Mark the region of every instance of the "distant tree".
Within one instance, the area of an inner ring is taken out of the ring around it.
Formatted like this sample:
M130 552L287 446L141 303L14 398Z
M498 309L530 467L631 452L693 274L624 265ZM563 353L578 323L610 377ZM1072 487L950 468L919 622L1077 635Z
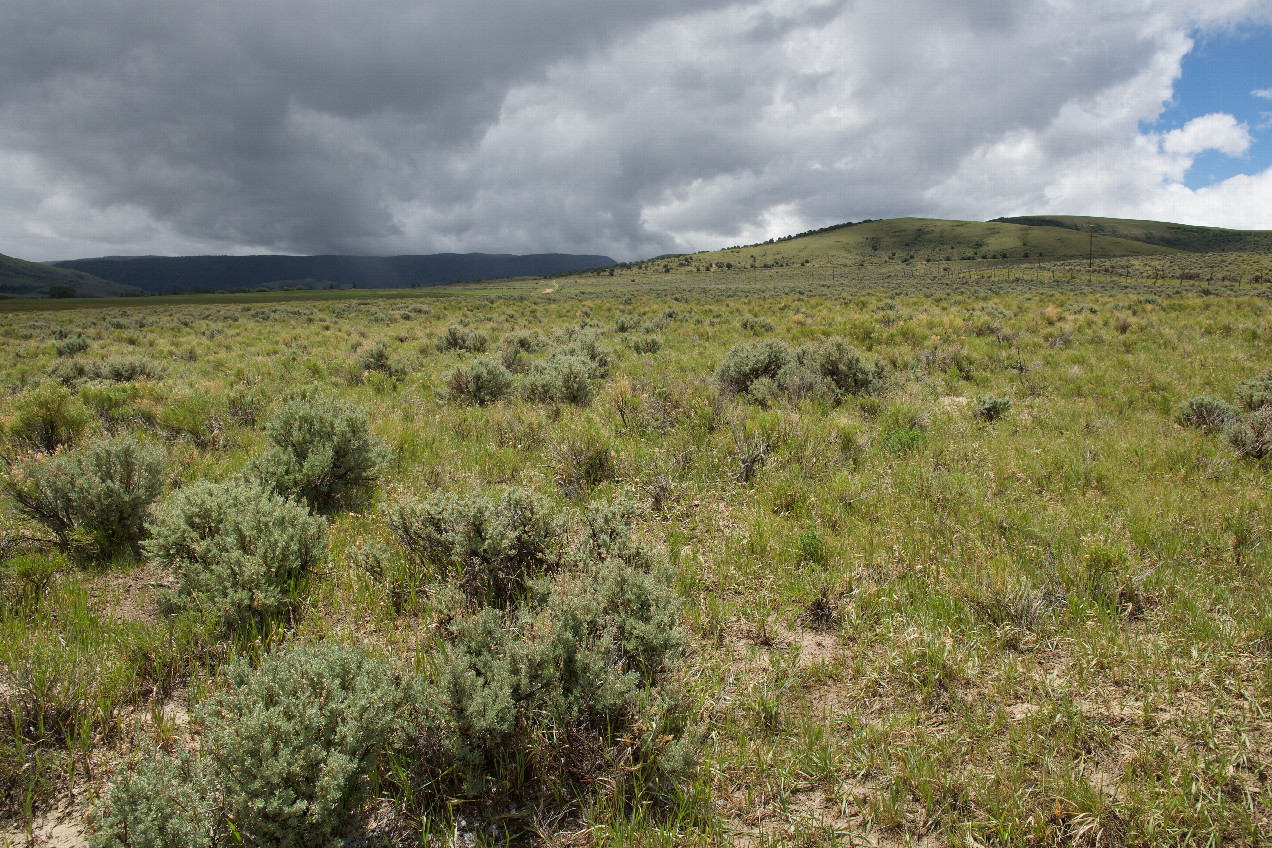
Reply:
M49 298L73 298L77 296L76 290L73 286L65 285L52 285L49 289Z

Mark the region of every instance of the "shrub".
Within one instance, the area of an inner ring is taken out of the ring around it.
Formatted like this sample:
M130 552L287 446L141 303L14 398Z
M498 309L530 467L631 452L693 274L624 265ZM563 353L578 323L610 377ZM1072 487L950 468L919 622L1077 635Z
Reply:
M436 348L440 351L459 350L476 353L484 352L488 343L488 338L481 332L456 325L452 325L437 339Z
M247 476L286 497L302 499L317 511L325 512L364 494L376 481L385 458L385 448L370 432L365 412L359 407L329 398L298 398L284 405L267 425L266 431L273 444L269 450L249 463Z
M1265 406L1252 413L1243 420L1239 417L1229 423L1225 430L1226 436L1239 457L1259 460L1272 455L1272 406Z
M400 370L392 363L388 347L384 341L380 340L361 351L357 357L356 368L359 374L370 372L378 372L390 377L398 376Z
M1272 404L1272 370L1268 370L1262 374L1240 384L1235 392L1236 400L1248 411L1255 411Z
M220 793L223 816L247 844L302 848L339 845L338 836L368 796L369 778L391 727L399 697L388 665L349 645L303 644L266 656L255 670L245 659L234 662L226 674L228 687L202 704L196 713L203 729L203 746Z
M77 355L86 351L89 346L89 342L82 336L75 336L64 339L55 342L55 352L58 357L69 357Z
M546 346L544 341L537 332L521 330L508 334L503 338L501 346L502 350L501 357L503 364L510 372L521 373L526 370L523 354L535 352Z
M199 759L184 752L175 756L155 751L127 765L125 772L114 780L89 815L89 848L192 848L211 845L212 820L208 802L208 788Z
M574 332L571 340L556 351L553 357L577 357L591 363L591 376L596 379L604 379L609 373L612 357L610 349L601 342L599 333L592 329L585 329Z
M445 378L450 395L458 400L477 405L484 405L508 397L513 383L513 375L504 365L492 359L481 357L463 365L458 366Z
M421 689L427 734L438 744L437 771L457 769L467 792L477 792L492 778L513 788L575 785L602 777L615 783L653 782L673 776L689 762L681 745L684 726L659 726L661 708L653 691L670 657L685 641L676 624L677 599L660 579L611 560L590 566L594 570L557 581L540 610L521 609L506 619L490 607L451 627L451 648L435 680ZM654 733L636 732L654 726ZM611 750L622 744L623 754ZM622 767L611 768L621 757Z
M326 549L326 522L310 514L304 506L241 481L218 483L201 481L182 488L170 497L149 527L150 537L143 545L147 558L174 572L178 584L173 606L196 609L226 630L250 621L262 623L282 611L295 581L321 561Z
M580 356L555 354L550 359L533 362L523 381L523 390L528 399L535 402L568 403L584 407L592 400L594 366L592 362Z
M418 566L454 580L470 600L505 607L522 600L534 578L556 571L565 556L565 533L561 522L554 517L546 501L533 493L513 488L495 500L479 494L466 498L438 493L422 501L401 502L389 511L386 519L397 543Z
M978 396L973 407L973 415L978 419L991 423L998 420L1009 412L1012 406L1012 401L1008 398L1004 398L991 395L987 396Z
M81 451L29 462L11 472L4 481L5 487L23 513L44 525L55 534L63 548L71 549L89 541L106 554L127 547L135 549L141 537L148 508L162 490L166 459L164 451L130 436L122 436L98 442Z
M546 343L536 331L517 330L508 334L502 339L502 346L504 350L513 349L525 352L532 353L543 349Z
M628 339L628 346L635 352L639 354L657 353L663 347L663 341L659 336L651 335L642 335L640 336L633 336Z
M1180 405L1175 414L1175 421L1182 426L1196 427L1209 431L1220 429L1240 416L1237 409L1222 399L1211 395L1204 395L1191 398Z
M641 325L641 320L639 316L628 314L618 315L615 321L615 331L619 333L627 333L638 329Z
M42 450L51 452L64 445L72 444L77 441L93 418L92 413L62 385L55 383L44 383L20 396L16 402L17 414L10 428L11 434L19 441Z
M832 384L837 393L855 395L876 391L884 378L884 368L881 362L868 363L848 341L840 337L830 337L815 345L809 345L800 349L799 358Z
M100 380L114 382L129 382L141 379L160 379L163 375L164 371L161 365L148 357L142 356L124 356L114 355L102 360L92 360L70 359L56 363L49 369L49 375L66 384L78 383L89 380Z
M794 363L794 354L786 344L778 340L766 339L755 342L736 345L727 354L715 373L714 379L724 393L730 395L745 393L756 380L765 377L775 380L782 369Z

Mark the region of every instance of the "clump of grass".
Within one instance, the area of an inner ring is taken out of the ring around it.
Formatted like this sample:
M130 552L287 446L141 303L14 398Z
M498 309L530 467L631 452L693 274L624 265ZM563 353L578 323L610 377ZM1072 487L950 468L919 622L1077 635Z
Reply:
M160 409L157 416L157 424L170 434L187 436L204 449L219 446L224 435L224 425L221 419L216 398L206 391L185 391L169 399Z
M551 447L550 452L554 481L559 491L568 498L579 499L585 496L588 490L604 482L614 479L617 474L617 461L615 453L608 440L599 432L589 429L582 432L573 434Z
M56 383L44 383L24 393L16 400L17 414L10 426L10 433L19 443L44 451L51 452L62 446L74 444L82 437L93 418L92 414L79 399L63 386Z

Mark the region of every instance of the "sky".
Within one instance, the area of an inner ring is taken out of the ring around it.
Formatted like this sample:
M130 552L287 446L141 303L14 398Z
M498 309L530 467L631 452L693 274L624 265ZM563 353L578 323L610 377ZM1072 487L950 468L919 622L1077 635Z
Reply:
M1272 2L1268 0L650 0L164 0L4 0L0 33L0 253L33 260L145 254L548 252L604 254L623 260L751 243L846 221L907 215L976 220L1023 214L1086 214L1272 230Z

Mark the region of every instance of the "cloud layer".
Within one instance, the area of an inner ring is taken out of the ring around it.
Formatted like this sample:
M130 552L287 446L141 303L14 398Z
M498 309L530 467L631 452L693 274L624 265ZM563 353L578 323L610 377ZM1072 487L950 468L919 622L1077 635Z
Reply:
M606 253L623 259L756 240L850 219L914 214L969 218L1046 212L1146 217L1272 229L1272 173L1241 176L1196 192L1181 183L1194 156L1209 149L1240 157L1254 141L1250 128L1221 113L1203 115L1169 134L1146 131L1168 101L1193 32L1272 21L1261 0L1114 0L1096 5L1069 0L835 0L732 3L716 0L617 4L562 0L519 5L491 0L376 0L366 3L260 0L195 2L10 0L0 38L0 252L41 260L113 253L551 251Z

